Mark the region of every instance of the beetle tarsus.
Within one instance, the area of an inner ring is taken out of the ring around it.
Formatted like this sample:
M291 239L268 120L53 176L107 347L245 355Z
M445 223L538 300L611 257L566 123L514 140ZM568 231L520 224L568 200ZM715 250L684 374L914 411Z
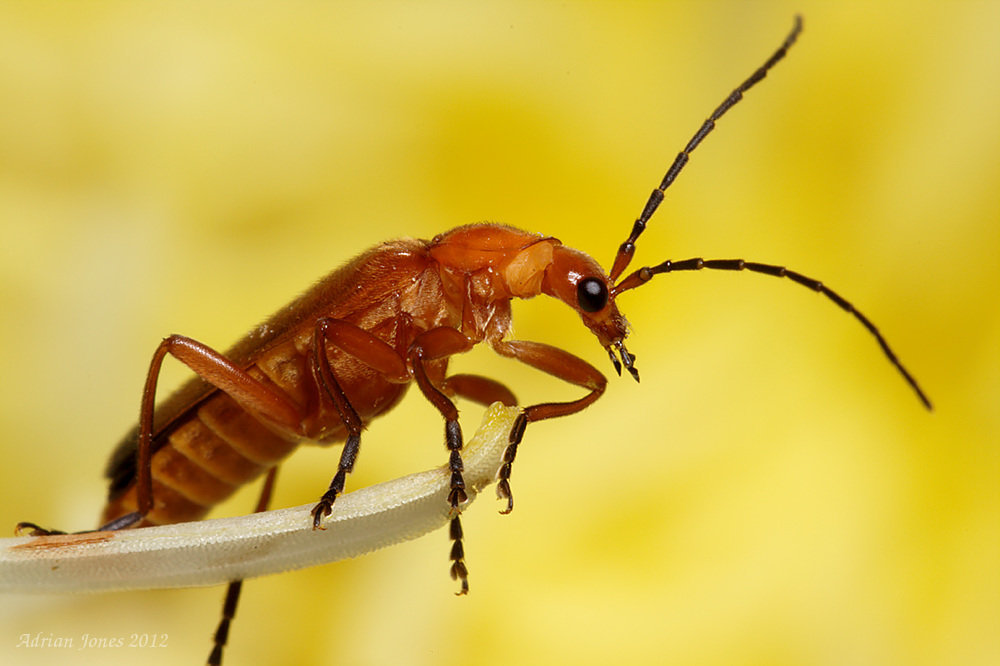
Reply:
M224 601L222 617L214 635L214 644L206 663L209 666L221 666L224 647L228 641L229 633L235 613L242 587L242 580L231 581L227 589L226 596Z
M453 580L459 580L461 585L460 590L455 594L459 596L467 594L469 590L468 577L468 569L464 560L463 531L460 520L456 515L451 520L449 528L449 536L453 543L452 549L450 555L452 562L450 570L450 574Z
M39 536L62 535L66 534L66 532L55 530L46 529L32 522L23 521L16 524L14 532L15 536Z
M73 534L84 534L96 532L117 531L134 526L142 521L145 516L141 512L136 511L124 515L100 526L94 530L86 530L71 532L44 528L32 522L24 521L17 523L14 532L16 536L30 536L34 537Z
M328 488L312 511L313 519L313 529L324 529L321 524L322 519L332 514L332 507L337 497L343 492L346 482L346 476L353 468L359 448L360 436L353 433L348 436L340 461L339 467Z
M457 513L460 512L460 505L468 501L468 496L464 488L458 487L453 487L450 491L448 497L448 501L453 513Z
M506 515L512 512L513 508L513 499L509 483L506 478L498 482L496 491L498 499L505 500L507 501L507 505L505 509L501 509L500 512L502 515ZM510 469L509 463L505 463L504 467L509 475Z
M512 469L512 464L515 460L518 446L522 439L528 422L526 413L522 411L516 419L509 435L509 442L503 454L503 464L497 474L497 498L502 499L507 499L507 508L499 512L505 515L510 513L513 509L513 500L509 480Z
M242 588L242 579L229 582L223 605L222 615L214 636L214 644L207 661L207 666L220 666L224 648L228 642L230 629L235 616ZM268 509L273 492L278 468L273 466L269 471L266 477L255 509L256 513L264 512Z
M328 499L325 494L312 510L311 512L313 519L313 530L323 530L326 528L322 526L322 520L332 514L332 510L333 498Z

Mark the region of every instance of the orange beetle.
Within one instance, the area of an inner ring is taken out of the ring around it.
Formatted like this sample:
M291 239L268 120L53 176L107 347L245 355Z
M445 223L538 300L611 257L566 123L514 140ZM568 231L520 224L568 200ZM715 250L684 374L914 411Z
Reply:
M638 382L635 358L623 345L629 329L615 298L660 273L687 270L746 270L789 279L823 294L854 316L875 336L884 352L929 409L929 400L872 323L843 298L815 280L783 267L734 259L669 261L640 269L619 280L633 257L636 241L694 149L714 128L715 122L780 60L802 31L798 16L793 29L775 53L719 105L678 155L650 197L607 273L593 258L550 237L496 224L476 224L457 228L429 240L395 240L377 246L338 269L223 354L179 334L166 338L155 351L143 392L139 424L119 446L109 462L110 493L101 529L110 530L199 519L243 484L269 472L258 510L266 506L277 465L302 441L345 442L335 477L312 511L313 527L320 530L355 463L364 426L399 402L411 380L444 417L451 478L451 574L468 590L458 506L466 499L461 452L463 441L454 396L482 403L517 404L513 393L500 382L477 375L447 375L448 358L485 341L496 351L584 389L587 394L570 402L549 402L524 407L512 430L496 488L509 513L513 505L509 481L516 451L528 423L578 412L597 400L606 388L606 378L587 362L553 345L509 339L512 300L546 294L572 307L608 353L619 375L624 367ZM197 373L197 377L156 407L155 390L162 361L169 353ZM231 583L210 663L218 664L239 593L238 581ZM31 522L18 526L35 534L53 534Z

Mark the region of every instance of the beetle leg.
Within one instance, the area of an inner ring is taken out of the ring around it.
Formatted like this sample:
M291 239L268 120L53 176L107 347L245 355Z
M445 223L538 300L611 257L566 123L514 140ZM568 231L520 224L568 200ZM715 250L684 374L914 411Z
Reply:
M154 353L143 392L140 414L137 449L137 495L138 511L121 517L105 525L101 529L120 529L137 522L153 509L151 468L153 421L156 385L163 360L168 353L186 365L205 381L227 394L246 410L291 430L298 429L302 417L298 408L286 395L254 378L223 355L195 340L179 335L171 335L162 341Z
M468 374L456 374L448 377L443 381L441 387L443 391L449 394L454 394L487 407L496 402L500 402L506 406L513 406L517 405L517 399L507 386L501 383L483 376Z
M509 436L509 442L503 457L504 462L498 474L497 492L498 498L507 500L507 508L500 513L509 513L514 505L509 482L512 464L516 456L517 449L528 423L577 413L597 400L604 392L607 380L598 370L585 361L559 348L541 343L524 341L499 341L491 344L497 353L520 361L546 373L590 391L587 395L575 401L542 403L526 407L516 421Z
M179 335L171 335L163 340L154 352L143 390L136 447L136 482L137 510L119 517L99 527L97 531L115 531L135 525L153 510L152 469L152 442L156 387L163 360L169 354L185 364L202 379L227 394L244 409L293 431L299 427L301 417L298 407L282 393L257 380L220 353L195 340ZM55 534L60 532L41 528L31 523L18 523L18 531L28 530L31 535Z
M16 524L14 532L15 536L41 536L62 535L67 533L61 531L44 528L35 523L26 521L21 521Z
M441 386L443 390L486 406L499 402L507 406L516 406L517 400L510 389L501 383L486 377L468 374L455 374L444 379ZM467 590L467 570L464 564L464 550L462 546L462 529L457 515L452 521L450 528L450 537L454 543L451 558L454 562L452 572L453 578L461 577L463 581L463 591Z
M221 666L222 652L228 640L229 629L236 612L242 586L242 580L237 580L229 583L224 602L222 617L214 635L214 645L206 663L210 666ZM270 503L278 467L271 467L266 477L254 512L258 513L266 511Z
M473 347L473 342L457 330L445 326L422 333L415 338L408 351L408 359L418 386L423 394L441 413L445 419L446 444L450 453L449 466L451 473L451 489L447 499L452 509L452 515L449 534L453 544L450 557L452 561L451 574L453 579L461 580L460 594L468 593L468 571L464 561L463 533L459 516L461 504L467 500L461 454L463 443L457 408L451 400L429 380L424 366L426 362L467 351ZM473 381L472 385L482 390L492 382L491 388L485 388L487 392L499 385L483 378L476 378L484 381ZM468 388L470 384L464 379L459 379L455 384Z
M451 453L450 466L452 473L451 491L449 495L449 503L455 509L467 499L462 478L461 450L463 445L461 429L458 420L458 411L453 402L440 390L431 383L424 366L426 362L450 356L454 354L467 351L473 347L473 342L454 328L440 327L423 333L417 336L408 351L408 358L412 367L417 384L423 394L441 413L445 420L446 446Z
M403 382L410 378L405 362L393 348L371 333L349 322L324 316L317 321L314 331L311 365L317 383L321 388L323 394L331 400L347 431L347 437L338 466L338 470L328 488L312 511L314 529L322 529L322 519L330 514L336 498L344 489L346 477L352 470L358 455L363 421L348 399L333 372L326 349L329 343L392 380Z
M324 395L332 401L347 431L347 436L338 466L338 470L326 491L312 510L313 522L313 529L324 529L321 523L323 518L331 514L334 501L344 488L347 474L351 472L356 461L360 445L360 436L363 425L362 420L348 399L333 372L326 349L328 341L336 343L342 322L328 318L322 318L317 321L314 331L311 365L316 382L321 388Z

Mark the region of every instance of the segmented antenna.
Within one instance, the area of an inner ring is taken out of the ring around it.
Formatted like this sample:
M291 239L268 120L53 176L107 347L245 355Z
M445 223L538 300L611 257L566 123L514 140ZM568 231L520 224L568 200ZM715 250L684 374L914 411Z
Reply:
M638 269L616 285L613 292L616 297L621 293L646 283L658 274L671 272L710 269L732 271L740 271L745 270L775 277L784 277L811 290L821 293L847 312L853 315L876 339L885 355L915 392L922 403L929 410L933 409L930 400L907 369L902 364L883 336L874 324L848 301L819 281L781 266L745 261L743 259L705 260L701 258L692 258L681 261L665 261L655 266Z
M665 191L673 182L687 163L691 153L714 128L716 122L733 106L742 99L744 93L764 78L769 70L783 58L799 36L803 26L801 16L796 15L792 30L772 56L724 100L701 126L685 147L677 156L658 187L652 192L639 217L635 222L628 238L619 248L610 273L612 283L622 274L629 264L634 254L636 241L645 229L647 223L664 198Z
M735 271L746 270L776 277L785 277L807 288L821 293L844 310L853 315L876 339L887 358L901 374L927 409L932 409L931 402L913 377L900 361L876 326L844 298L818 281L781 266L745 261L741 259L711 260L694 258L676 262L667 261L652 267L645 267L635 271L612 287L611 296L615 298L622 293L646 283L656 275L662 273L708 269ZM635 252L635 243L645 229L648 222L664 198L665 190L672 184L689 160L691 153L715 127L715 123L733 106L742 99L744 93L763 79L771 68L785 57L788 50L796 41L803 27L802 18L796 15L792 29L781 45L764 64L740 85L714 110L671 164L659 186L654 189L625 242L619 247L609 276L613 284L629 265ZM617 371L621 375L621 365L609 347L609 353ZM630 366L629 371L638 379L635 369Z

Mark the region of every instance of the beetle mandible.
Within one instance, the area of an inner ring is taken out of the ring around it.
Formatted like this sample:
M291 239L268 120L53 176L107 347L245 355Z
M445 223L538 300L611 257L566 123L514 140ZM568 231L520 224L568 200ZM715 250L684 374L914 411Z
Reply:
M755 272L788 279L823 294L854 317L874 336L885 354L928 409L931 402L870 320L821 282L780 266L736 259L667 261L626 274L640 235L694 150L714 128L717 121L786 54L801 33L802 19L797 16L792 30L770 58L725 98L682 149L650 196L607 272L591 257L551 237L497 224L474 224L453 229L430 240L391 240L367 251L333 272L223 354L182 335L169 335L155 350L142 395L139 423L113 453L106 470L111 486L100 529L111 530L200 519L241 485L268 473L258 510L265 508L277 466L300 442L344 443L337 471L312 512L313 528L320 529L353 469L365 425L397 404L412 381L444 418L450 473L451 576L460 581L460 595L469 590L459 513L466 498L462 459L463 438L454 397L481 403L517 404L513 393L501 383L483 376L447 373L449 358L485 341L496 351L586 390L579 399L524 407L512 430L497 481L497 496L505 501L504 514L514 508L510 480L517 449L529 423L580 412L604 393L607 379L589 363L553 345L509 339L512 299L548 295L572 307L608 354L618 375L624 369L638 382L635 356L626 349L627 321L618 308L617 297L662 273L707 269ZM161 363L168 354L188 366L198 376L159 405L154 402ZM232 583L210 663L218 663L239 592L238 582ZM17 527L38 535L55 533L25 521Z

